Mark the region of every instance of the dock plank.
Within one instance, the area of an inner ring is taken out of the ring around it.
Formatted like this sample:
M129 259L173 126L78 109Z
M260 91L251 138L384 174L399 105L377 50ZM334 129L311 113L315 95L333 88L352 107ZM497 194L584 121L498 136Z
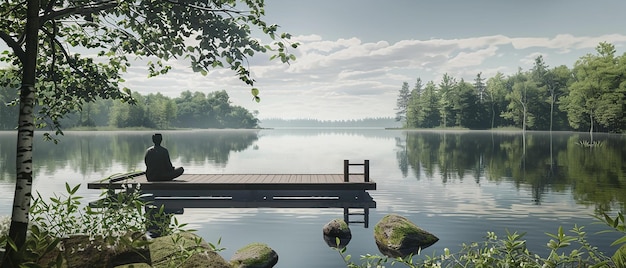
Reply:
M234 190L248 189L281 190L302 190L311 189L322 190L326 189L331 190L376 190L376 182L364 182L363 178L358 176L350 176L350 182L344 183L342 174L184 174L175 180L162 182L149 182L144 175L139 175L135 177L113 182L101 181L88 183L88 189L122 189L122 184L141 184L141 189L151 189L166 190L185 189L196 190L209 189Z

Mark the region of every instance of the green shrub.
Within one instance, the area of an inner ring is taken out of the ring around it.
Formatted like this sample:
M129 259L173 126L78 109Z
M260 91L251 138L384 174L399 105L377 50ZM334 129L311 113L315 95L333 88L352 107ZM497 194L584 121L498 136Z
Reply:
M610 246L622 245L610 258L587 241L587 234L582 226L575 226L566 233L560 226L555 234L545 233L551 239L546 243L550 251L546 258L532 252L526 247L526 242L523 238L525 234L512 233L507 230L505 238L499 238L494 232L488 232L485 241L463 244L461 250L456 253L452 253L446 248L441 255L426 256L420 259L415 259L413 255L402 258L391 258L383 256L367 254L361 257L362 263L358 265L352 261L351 255L346 254L346 248L334 248L341 256L347 267L353 268L364 267L382 267L386 264L402 264L410 268L421 267L527 267L533 268L560 267L626 267L626 229L623 215L620 211L614 219L606 214L596 218L613 229L608 231L621 233L622 237L615 240Z
M103 201L98 203L99 207L95 208L81 202L82 197L75 195L81 185L72 187L66 183L66 193L62 195L55 195L46 202L38 192L32 203L30 213L31 218L26 242L23 248L17 250L7 237L8 224L0 223L0 245L4 249L7 245L13 247L21 257L23 266L36 267L42 264L59 267L68 259L71 252L66 252L58 246L62 240L74 236L88 236L88 240L101 242L110 249L137 250L146 248L149 242L144 235L135 235L147 233L146 226L156 226L161 234L165 235L180 231L186 225L170 220L172 215L166 215L162 208L154 210L152 216L147 218L144 209L148 204L142 200L139 191L127 191L111 196L101 195Z

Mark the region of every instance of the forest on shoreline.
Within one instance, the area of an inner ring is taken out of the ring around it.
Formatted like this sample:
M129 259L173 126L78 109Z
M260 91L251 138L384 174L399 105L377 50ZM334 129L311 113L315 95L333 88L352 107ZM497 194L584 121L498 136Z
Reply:
M614 45L602 42L596 48L597 54L588 54L580 57L571 69L564 65L551 68L545 63L542 56L535 57L533 68L526 71L519 69L517 73L507 76L499 72L494 76L487 79L479 72L473 82L459 81L449 74L444 74L439 84L431 81L424 84L421 79L417 78L413 88L409 90L409 84L404 82L398 94L396 113L396 120L403 122L404 128L445 128L450 127L474 129L495 129L505 127L514 127L523 130L566 130L596 132L623 133L626 128L626 54L617 57Z
M179 128L258 128L259 121L253 113L240 106L233 105L226 91L222 90L209 93L185 91L175 98L170 98L159 93L144 95L133 93L133 98L137 101L134 105L109 99L98 99L93 102L88 102L83 105L82 110L72 112L60 120L61 125L66 129L72 128L97 127L166 129ZM16 106L2 106L0 108L0 129L16 129L18 111ZM16 99L16 91L10 91L5 88L0 87L0 99L3 103Z

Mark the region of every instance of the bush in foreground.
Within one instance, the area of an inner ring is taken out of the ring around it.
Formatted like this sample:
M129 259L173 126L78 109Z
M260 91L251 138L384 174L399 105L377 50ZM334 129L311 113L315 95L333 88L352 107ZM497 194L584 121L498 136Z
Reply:
M460 252L452 253L446 248L442 255L425 256L421 259L415 260L413 254L403 257L393 258L377 255L367 255L361 256L362 263L358 264L352 261L351 255L346 255L346 248L335 248L343 259L347 267L353 268L364 267L382 267L386 264L402 264L410 268L421 267L535 267L541 268L550 267L626 267L626 227L623 215L620 211L615 218L605 215L596 218L613 229L607 230L623 234L620 238L616 239L610 246L622 245L610 258L587 242L587 234L582 226L575 226L567 233L560 226L555 234L545 233L550 239L546 246L551 250L547 257L533 253L527 248L524 234L512 233L508 231L505 238L499 238L494 232L488 232L485 241L463 244Z

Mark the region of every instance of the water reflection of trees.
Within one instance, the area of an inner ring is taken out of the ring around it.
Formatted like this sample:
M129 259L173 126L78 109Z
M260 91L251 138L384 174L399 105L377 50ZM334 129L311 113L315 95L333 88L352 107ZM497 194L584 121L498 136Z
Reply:
M15 165L16 149L15 145L17 136L16 137L16 132L0 131L0 181L8 180L10 178L15 178Z
M258 131L254 130L217 130L213 131L198 131L181 133L177 135L176 145L172 145L172 150L176 150L182 162L200 162L207 161L223 165L227 163L229 158L230 152L239 152L244 150L250 146L254 141L258 140Z
M37 174L53 174L62 169L69 168L81 174L86 174L108 170L114 165L121 166L125 171L144 170L143 159L146 148L152 145L151 136L154 132L69 132L60 138L60 142L56 144L36 139L35 148L33 157L37 164L35 168ZM193 162L209 162L224 166L228 161L230 153L244 150L258 139L258 131L248 130L217 130L213 131L173 131L165 133L163 145L167 147L177 164ZM15 164L15 148L16 136L15 132L2 132L0 138L0 180L14 180Z
M581 147L575 143L583 138L579 134L530 132L525 135L513 132L447 132L409 131L406 135L406 152L398 155L399 166L406 162L417 179L440 177L444 183L471 178L478 184L483 179L495 182L511 182L518 188L528 188L532 193L534 202L541 204L543 195L547 192L556 192L571 191L576 201L585 204L595 205L598 211L607 211L613 209L624 209L626 202L626 156L624 140L621 136L611 135L603 136L604 146L592 148ZM396 143L403 144L403 140Z

